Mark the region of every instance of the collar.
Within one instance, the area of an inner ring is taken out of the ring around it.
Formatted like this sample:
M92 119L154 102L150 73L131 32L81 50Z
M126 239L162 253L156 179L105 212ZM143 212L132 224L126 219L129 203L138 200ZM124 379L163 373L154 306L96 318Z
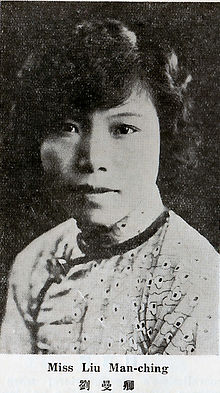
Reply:
M106 243L106 244L95 242L86 242L83 236L82 232L78 233L77 238L77 242L80 249L85 255L91 258L109 258L113 256L125 253L139 246L151 238L169 219L169 212L166 208L156 219L152 224L143 231L135 236L123 242L114 244L110 244Z

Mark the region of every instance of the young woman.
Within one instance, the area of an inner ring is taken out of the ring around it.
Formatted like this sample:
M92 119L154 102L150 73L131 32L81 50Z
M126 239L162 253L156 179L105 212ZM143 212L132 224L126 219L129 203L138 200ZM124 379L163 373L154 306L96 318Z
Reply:
M130 30L117 20L86 22L78 25L62 38L48 41L30 55L19 74L20 88L16 105L13 110L12 129L18 132L13 134L18 167L22 157L22 174L31 180L31 167L43 174L44 187L57 210L57 214L63 213L67 220L36 239L17 256L11 272L7 305L1 333L1 352L16 353L170 354L216 354L218 350L218 257L211 244L173 212L164 208L156 182L158 174L159 160L170 162L178 142L180 129L187 112L186 91L190 76L183 76L175 54L147 29L139 28Z

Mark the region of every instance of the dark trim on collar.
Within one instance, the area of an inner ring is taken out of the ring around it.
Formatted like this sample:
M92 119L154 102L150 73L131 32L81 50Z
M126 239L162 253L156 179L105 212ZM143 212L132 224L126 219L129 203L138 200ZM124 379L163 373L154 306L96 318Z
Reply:
M77 242L80 249L83 253L91 259L104 258L109 258L113 256L123 254L139 246L145 242L153 236L159 229L161 227L167 222L169 217L169 212L166 208L162 213L146 230L134 237L124 242L115 245L107 246L103 246L101 245L97 247L97 243L94 247L91 245L87 245L83 238L81 231L77 236Z

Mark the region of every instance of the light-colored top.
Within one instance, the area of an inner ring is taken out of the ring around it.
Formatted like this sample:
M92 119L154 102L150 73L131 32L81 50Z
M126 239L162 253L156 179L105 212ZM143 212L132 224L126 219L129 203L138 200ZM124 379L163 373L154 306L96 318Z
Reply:
M49 353L135 354L218 354L219 282L219 257L208 241L179 217L171 211L169 220L149 239L137 247L122 254L112 256L106 259L90 258L82 253L77 244L77 234L80 232L74 220L70 219L36 239L23 251L18 255L12 268L6 312L1 331L1 353ZM69 271L61 270L70 259L71 267Z

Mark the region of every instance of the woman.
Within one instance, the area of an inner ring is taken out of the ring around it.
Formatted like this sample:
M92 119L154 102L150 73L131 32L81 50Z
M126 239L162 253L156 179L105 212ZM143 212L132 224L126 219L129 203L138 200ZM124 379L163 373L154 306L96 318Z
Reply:
M11 122L19 128L20 156L25 158L24 166L28 171L29 165L42 167L44 186L58 212L63 211L67 220L36 239L18 255L12 268L6 311L1 333L1 352L13 353L179 354L216 354L218 350L218 257L211 244L174 213L164 207L156 184L158 172L161 139L161 159L170 160L170 152L175 151L178 139L178 128L187 114L186 91L190 76L183 77L175 54L156 39L156 35L140 26L130 30L118 21L106 20L81 23L57 43L56 39L46 42L29 57L19 74L20 90Z

